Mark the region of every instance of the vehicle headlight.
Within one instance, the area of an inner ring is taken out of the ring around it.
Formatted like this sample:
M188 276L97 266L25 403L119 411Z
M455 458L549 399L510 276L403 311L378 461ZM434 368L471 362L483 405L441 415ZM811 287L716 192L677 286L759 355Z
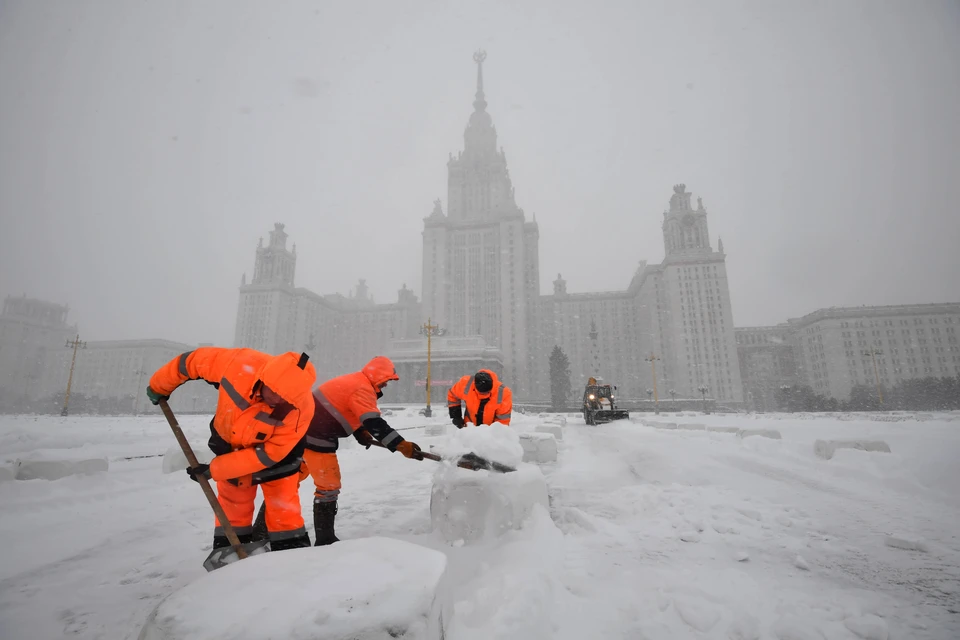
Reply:
M587 397L591 400L594 400L595 398L596 397L592 394L591 394Z
M615 398L614 394L613 396L612 394L610 397L611 400Z

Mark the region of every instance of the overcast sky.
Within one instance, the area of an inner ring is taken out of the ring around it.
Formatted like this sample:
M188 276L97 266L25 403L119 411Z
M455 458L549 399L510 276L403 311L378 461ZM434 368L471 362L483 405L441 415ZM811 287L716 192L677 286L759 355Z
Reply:
M675 184L682 182L707 206L712 240L724 239L736 325L774 324L825 306L960 301L960 3L955 1L693 2L283 2L0 0L0 295L22 294L67 304L86 339L162 338L232 344L241 273L252 274L256 242L282 221L298 249L297 284L322 293L347 292L364 277L379 302L393 301L404 282L420 296L422 219L440 196L446 209L446 160L461 148L475 88L474 49L486 49L485 94L507 158L519 205L539 222L542 290L562 271L571 292L626 288L639 260L662 261L661 217Z

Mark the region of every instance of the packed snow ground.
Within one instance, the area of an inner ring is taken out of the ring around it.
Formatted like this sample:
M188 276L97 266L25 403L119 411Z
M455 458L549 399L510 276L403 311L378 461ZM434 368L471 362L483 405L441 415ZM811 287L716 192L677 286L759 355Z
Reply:
M445 552L448 562L442 593L447 638L624 638L935 639L960 638L960 415L938 415L929 420L884 416L830 417L769 415L658 417L661 421L780 430L783 440L695 430L662 430L625 421L591 428L570 416L556 463L545 465L551 509L537 508L525 526L495 540L449 545L430 529L429 499L437 463L411 461L378 449L347 448L340 453L344 484L336 527L341 540L384 535ZM183 473L162 474L162 455L174 441L161 415L136 418L3 418L0 422L0 464L20 459L110 459L108 472L53 480L0 481L0 638L135 638L158 601L204 574L201 563L210 548L212 517L200 491ZM892 454L839 449L830 461L814 456L815 440L882 439L890 445ZM454 448L450 436L423 436L424 419L407 410L387 419L423 447ZM208 418L186 417L180 421L197 449L206 443ZM305 517L311 522L311 485L305 482L301 491ZM518 415L513 426L531 432L542 420Z

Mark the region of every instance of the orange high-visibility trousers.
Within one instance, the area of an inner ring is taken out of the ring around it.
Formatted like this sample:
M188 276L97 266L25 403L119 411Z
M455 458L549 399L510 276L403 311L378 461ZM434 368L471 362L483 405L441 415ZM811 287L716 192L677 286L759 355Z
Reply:
M313 479L315 486L315 503L330 502L337 502L341 487L341 474L337 454L333 452L329 453L323 453L305 449L303 458L309 472Z
M258 486L262 489L266 512L266 523L270 541L278 541L293 538L306 534L298 493L299 479L297 473L289 476L257 485L239 487L227 481L217 482L218 499L224 510L226 516L238 535L250 534L253 530L254 503ZM218 519L216 523L215 535L225 535Z

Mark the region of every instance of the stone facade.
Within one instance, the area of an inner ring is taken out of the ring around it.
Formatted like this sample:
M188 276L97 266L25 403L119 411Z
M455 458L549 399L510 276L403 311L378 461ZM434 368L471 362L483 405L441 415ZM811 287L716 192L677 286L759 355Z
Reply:
M848 399L852 387L858 385L875 386L878 377L882 386L891 387L904 379L930 377L960 376L960 303L820 309L803 317L788 321L796 346L796 353L804 379L816 393L844 400Z
M744 401L722 241L715 252L711 247L707 223L707 213L699 199L696 210L690 206L691 195L683 184L676 186L662 225L666 257L660 265L640 263L627 290L602 293L569 294L561 276L554 283L554 294L541 297L541 328L537 360L541 394L548 394L548 356L554 345L560 345L570 359L574 391L592 375L618 385L622 400L648 399L647 389L656 389L660 398L700 398L699 386L707 386L706 395L722 405L738 405ZM654 357L656 383L649 358Z
M781 386L793 387L803 383L796 350L795 337L789 325L784 323L776 326L737 328L735 332L746 407L751 410L762 411L775 411L780 408L777 401L777 393Z
M397 303L377 304L370 298L365 280L360 280L352 295L322 295L294 286L296 255L296 244L291 251L286 246L287 236L284 225L277 223L270 235L270 242L266 248L261 241L256 251L254 278L248 285L245 275L241 282L234 345L276 354L288 351L305 351L312 355L320 382L350 371L358 370L373 356L386 354L392 340L416 337L419 328L420 304L413 292L405 287L399 289Z

